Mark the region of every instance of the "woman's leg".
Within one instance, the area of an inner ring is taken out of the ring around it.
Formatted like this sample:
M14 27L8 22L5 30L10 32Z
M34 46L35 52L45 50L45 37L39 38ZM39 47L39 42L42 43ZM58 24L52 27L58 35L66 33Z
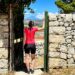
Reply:
M30 71L30 65L31 59L30 58L30 54L25 54L25 57L24 62L26 65L28 71Z
M31 60L30 67L33 71L34 70L35 64L35 54L31 54Z

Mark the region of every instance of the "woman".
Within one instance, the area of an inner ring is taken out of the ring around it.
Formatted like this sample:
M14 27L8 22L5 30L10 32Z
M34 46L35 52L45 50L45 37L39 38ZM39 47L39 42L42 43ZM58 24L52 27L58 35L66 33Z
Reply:
M29 21L29 22L28 26L30 27L25 27L24 30L24 43L25 57L25 63L28 71L27 72L27 73L31 73L29 72L34 73L34 69L35 59L36 48L35 43L35 37L34 39L35 35L35 32L39 31L44 29L44 23L42 27L43 28L34 27L34 22L33 21Z

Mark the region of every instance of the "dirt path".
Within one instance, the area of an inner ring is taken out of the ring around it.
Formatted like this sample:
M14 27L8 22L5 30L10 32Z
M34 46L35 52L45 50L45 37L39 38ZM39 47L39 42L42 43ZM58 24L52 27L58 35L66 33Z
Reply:
M37 70L36 71L35 69L34 74L28 74L22 71L16 72L15 71L14 75L42 75L44 73L39 69Z

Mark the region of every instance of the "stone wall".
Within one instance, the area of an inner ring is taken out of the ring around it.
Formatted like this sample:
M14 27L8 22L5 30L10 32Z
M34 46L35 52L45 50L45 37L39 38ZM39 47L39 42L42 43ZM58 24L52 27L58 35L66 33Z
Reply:
M8 71L8 16L4 14L0 14L0 72L4 72Z
M75 14L49 14L49 68L68 68L71 67L69 68L74 67L75 69Z

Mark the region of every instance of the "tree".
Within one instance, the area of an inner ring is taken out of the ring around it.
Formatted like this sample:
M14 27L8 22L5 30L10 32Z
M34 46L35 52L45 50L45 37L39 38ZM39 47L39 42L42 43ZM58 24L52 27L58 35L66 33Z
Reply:
M9 53L8 51L9 56L8 60L9 58L9 67L8 65L9 69L8 67L9 71L11 71L15 69L16 71L17 66L21 65L23 62L23 46L22 48L23 44L23 39L18 43L14 43L14 39L23 38L23 33L24 23L23 25L24 13L23 15L24 8L26 8L31 11L33 10L30 8L30 4L35 2L35 0L0 0L0 12L2 13L6 13L4 12L9 13L9 37L8 35L9 41L9 51L8 49ZM16 59L18 62L19 63L16 63Z
M72 1L72 0L56 0L55 4L59 7L60 10L62 10L62 13L74 13L75 12L75 0ZM70 1L71 1L71 2ZM61 12L61 11L60 11Z
M23 4L23 8L24 7L31 11L32 12L34 11L29 7L31 3L33 3L37 0L0 0L0 12L3 12L1 13L9 11L8 10L9 3L10 5L11 3L13 7L14 7L21 4L22 6Z

